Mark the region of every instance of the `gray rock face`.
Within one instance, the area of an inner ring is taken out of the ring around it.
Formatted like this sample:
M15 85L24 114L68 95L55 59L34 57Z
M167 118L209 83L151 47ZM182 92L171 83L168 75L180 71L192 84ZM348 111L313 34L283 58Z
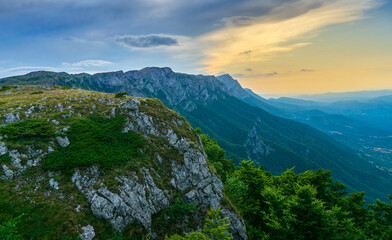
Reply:
M56 140L61 147L67 147L70 143L70 142L67 136L63 137L58 136L57 135Z
M15 113L9 113L5 115L5 123L13 123L17 122L21 120L19 114L20 113L13 114Z
M272 147L266 144L258 135L256 126L254 126L249 132L246 140L244 144L245 147L248 155L249 160L250 159L255 159L256 163L261 164L260 160L263 159L270 154L275 151Z
M4 143L0 143L0 156L7 154L10 158L10 165L18 169L13 171L9 167L3 164L2 168L0 168L0 173L2 169L3 174L0 178L7 179L11 179L14 177L19 175L24 172L27 168L39 166L42 158L46 156L47 152L39 149L35 149L30 145L27 146L28 152L27 154L20 153L19 151L15 149L11 150L6 147ZM22 160L26 160L26 164L24 166Z
M225 74L217 77L216 78L226 86L227 90L227 92L236 97L236 98L243 99L251 96L249 94L245 89L243 89L237 80L233 79L230 75L226 74Z
M117 179L122 185L118 187L119 193L113 193L103 186L98 189L94 189L94 185L100 183L98 167L93 167L84 172L76 171L71 179L81 192L85 193L91 205L91 209L94 215L110 222L116 230L121 231L127 225L137 220L144 228L150 228L152 220L152 215L157 213L161 210L169 207L170 203L163 191L156 186L152 177L147 169L143 169L144 175L144 182L140 183L134 180L138 176L118 176ZM148 189L148 194L145 190Z
M230 224L229 227L230 232L236 232L237 234L238 235L234 235L234 239L246 239L248 238L246 234L246 229L244 221L242 219L238 218L238 216L224 208L222 208L221 215L222 213L223 217L228 217L229 219Z
M91 225L87 225L87 226L82 227L83 233L80 235L81 239L86 240L91 240L95 237L95 233L94 229Z
M4 142L0 142L0 156L2 156L6 154L7 154L8 150L8 149L5 144Z
M55 181L52 177L49 181L49 185L54 189L57 190L59 190L59 185L57 181Z
M7 179L12 179L14 174L15 173L6 166L7 165L2 165L3 174L5 174L1 177L0 178Z
M138 173L143 175L140 179L136 173L126 176L122 175L116 176L117 186L117 191L110 190L105 186L97 167L93 167L83 172L78 170L72 175L72 181L81 192L85 194L91 205L91 209L94 215L110 222L116 230L121 231L129 224L138 221L146 230L151 227L153 215L164 209L169 208L171 196L166 190L158 188L150 169L142 168ZM128 120L123 130L125 132L132 130L142 133L146 138L157 137L165 139L169 147L178 151L183 157L183 162L163 158L157 153L155 157L159 163L171 164L171 172L167 173L171 175L170 185L182 194L186 202L195 202L198 206L217 208L221 206L221 200L223 196L223 185L216 175L211 173L208 166L206 154L199 148L190 147L189 140L178 136L172 129L163 127L157 128L159 120L139 110L138 106L142 103L131 100L121 106L119 111L127 111ZM247 239L245 225L235 214L225 210L224 214L233 223L230 229L235 239ZM196 144L201 147L201 141L199 137ZM179 124L183 122L173 120Z

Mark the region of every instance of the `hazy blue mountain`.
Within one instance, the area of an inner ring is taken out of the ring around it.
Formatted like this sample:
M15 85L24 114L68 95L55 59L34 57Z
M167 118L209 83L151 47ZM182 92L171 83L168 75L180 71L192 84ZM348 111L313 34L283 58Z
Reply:
M303 122L324 132L341 142L360 152L362 156L372 162L379 168L392 173L392 123L392 96L388 95L370 99L363 99L359 101L318 102L308 100L284 97L276 99L260 100L282 111L279 116ZM249 90L247 90L249 94L258 95Z
M346 101L359 100L363 100L370 99L382 96L391 95L392 95L392 89L387 89L389 90L377 90L365 91L343 92L332 93L312 94L305 94L299 95L294 98L296 98L315 101L327 102Z
M46 84L66 86L106 92L119 92L126 91L133 96L159 98L167 106L178 112L188 120L193 127L199 127L213 138L217 139L222 147L227 151L229 157L237 162L243 159L252 159L274 173L280 173L288 168L295 167L297 172L321 168L330 169L335 177L356 191L366 191L370 199L383 198L392 188L392 175L378 169L359 157L357 153L341 144L325 134L305 124L271 115L260 106L278 111L275 107L263 102L239 89L236 83L226 87L231 79L222 80L213 76L193 75L173 72L170 68L147 68L137 71L100 73L92 75L86 74L74 74L47 72L36 72L25 75L0 79L0 85L25 84Z
M290 112L318 110L331 114L338 114L349 118L358 120L368 124L373 127L390 131L392 131L392 94L387 96L382 96L375 98L358 100L329 102L318 102L292 98L286 98L284 97L276 99L269 99L268 104L284 110Z

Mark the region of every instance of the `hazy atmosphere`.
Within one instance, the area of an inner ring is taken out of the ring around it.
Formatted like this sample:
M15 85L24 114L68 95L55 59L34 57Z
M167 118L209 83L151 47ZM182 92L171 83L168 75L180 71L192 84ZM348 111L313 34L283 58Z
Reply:
M392 89L392 2L383 0L339 0L325 1L295 0L248 0L244 1L210 0L187 1L165 0L151 0L115 1L93 0L80 1L72 0L55 1L51 0L20 0L10 1L0 0L0 77L16 75L38 70L64 71L75 73L84 72L91 73L108 71L140 69L147 66L170 66L174 71L217 75L228 72L244 86L260 94L294 94L386 89Z

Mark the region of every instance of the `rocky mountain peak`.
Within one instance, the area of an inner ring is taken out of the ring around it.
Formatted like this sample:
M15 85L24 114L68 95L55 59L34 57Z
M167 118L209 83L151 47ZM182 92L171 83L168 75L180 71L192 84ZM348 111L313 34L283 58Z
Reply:
M224 84L227 89L228 92L232 94L231 95L236 97L240 99L243 99L250 96L249 95L246 91L247 90L243 89L239 82L233 78L233 77L228 74L224 74L216 77L217 79L218 80Z

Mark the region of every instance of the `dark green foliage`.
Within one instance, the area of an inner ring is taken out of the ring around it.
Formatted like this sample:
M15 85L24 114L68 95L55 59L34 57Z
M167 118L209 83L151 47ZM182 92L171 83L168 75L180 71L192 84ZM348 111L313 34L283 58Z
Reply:
M69 147L61 148L57 151L50 154L44 159L43 164L44 169L56 170L90 166L93 164L98 164L102 167L107 168L132 160L141 155L140 149L144 144L144 139L140 134L130 131L127 133L121 133L125 122L125 117L120 115L115 118L107 119L98 116L86 118L75 118L68 120L71 127L67 133L70 143Z
M33 95L45 93L42 91L36 91L29 94Z
M23 240L23 236L22 235L18 233L17 226L20 223L22 215L19 216L13 219L0 223L0 240Z
M13 89L13 88L17 88L14 86L1 86L0 91L1 92Z
M299 174L295 174L293 169L289 169L279 176L274 176L260 167L256 167L252 161L243 161L239 170L235 171L228 179L225 186L226 193L230 198L242 215L246 222L248 233L251 239L386 239L392 239L392 195L388 204L378 200L377 203L366 206L363 193L352 193L348 196L344 185L333 180L329 171L320 170L314 171L309 171Z
M115 94L115 98L119 98L123 97L129 93L127 92L120 92Z
M54 136L55 129L52 123L43 119L28 119L14 123L8 124L3 127L0 127L0 135L7 135L7 140L29 139L34 138L46 138Z
M227 175L231 174L235 171L235 166L231 160L225 158L225 151L218 145L217 141L210 139L208 135L206 134L201 134L200 136L206 153L208 157L209 162L213 165L216 170L218 175L224 183L225 182L226 182ZM200 134L201 130L199 129L194 130Z
M230 225L225 222L229 219L227 218L221 218L220 214L221 210L221 208L217 208L219 209L211 209L208 213L209 217L206 220L204 228L203 226L203 231L206 235L208 237L213 240L230 240L231 238L231 234L227 231L229 226Z
M6 154L0 157L0 163L11 163L11 157L7 154Z
M181 200L177 200L172 206L168 212L169 217L172 219L183 219L185 216L190 214L199 209L195 206L194 202L185 203Z

